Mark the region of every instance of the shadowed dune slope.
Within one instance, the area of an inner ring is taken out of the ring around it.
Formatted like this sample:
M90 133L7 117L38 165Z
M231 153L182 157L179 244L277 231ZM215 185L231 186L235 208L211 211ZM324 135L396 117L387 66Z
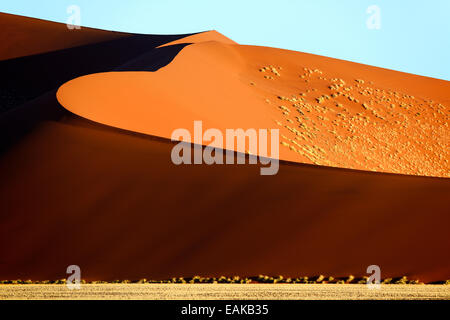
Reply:
M68 110L91 120L124 129L167 138L178 128L193 129L193 120L202 120L204 128L217 128L225 132L226 128L261 129L279 128L281 136L280 159L298 162L373 171L444 177L449 177L449 124L450 82L403 73L320 56L266 47L244 46L219 40L194 43L183 48L171 63L155 72L112 72L89 75L72 80L62 86L57 93L58 100ZM146 71L145 64L141 64L141 70Z
M122 34L106 31L83 28L79 30L68 30L65 25L57 23L4 14L0 14L0 24L6 24L5 28L0 31L0 37L4 38L0 50L6 51L9 47L19 52L22 48L16 43L27 43L26 49L36 48L31 55L25 55L30 52L21 52L17 58L0 60L0 113L10 110L57 88L71 79L88 74L115 70L135 70L128 66L136 60L149 55L153 58L144 60L146 70L153 71L169 63L182 47L181 45L163 49L156 49L161 45L184 38L193 34L179 35L148 35ZM42 25L48 26L49 30L42 30ZM70 42L73 37L81 41L75 42ZM164 56L158 60L154 59L157 55ZM22 28L25 21L28 29ZM29 28L35 31L28 33ZM35 21L35 29L31 28ZM28 41L27 37L33 38Z
M438 155L445 141L421 129L419 120L441 135L447 133L445 127L448 83L436 80L290 51L230 44L214 31L183 40L181 35L167 38L138 36L108 42L115 54L106 55L104 46L94 44L47 53L15 59L9 70L35 70L16 82L23 92L31 92L23 104L0 116L1 149L0 170L0 279L30 278L36 280L65 278L67 265L80 265L85 280L159 279L200 274L204 276L278 274L285 276L323 275L342 276L364 276L368 265L379 264L382 278L406 275L426 282L450 279L450 244L448 240L450 179L362 171L299 163L306 162L360 168L354 162L370 151L373 157L384 156L388 146L376 127L395 130L399 136L394 142L399 156L412 161L411 152L420 158L419 144L436 165L418 167L427 174L440 174L445 162ZM261 176L258 165L174 165L169 158L173 144L166 138L174 127L192 128L192 120L204 120L205 127L270 127L280 121L285 143L293 144L289 139L305 143L304 154L281 145L282 159L292 159L297 162L281 162L277 176ZM377 96L370 113L356 110L357 104L344 95L352 90ZM362 137L359 143L344 149L351 120L358 112L370 119L369 124L352 128ZM407 127L395 127L395 120L384 123L376 115L389 119L380 108L389 102L397 105ZM79 78L64 85L57 95L68 111L57 102L55 86L68 77L113 70L118 71ZM344 80L333 81L343 93L331 99L327 82L332 74ZM335 123L349 127L332 129L333 123L317 116L332 118L330 108L341 108L346 117L334 115ZM329 153L320 157L307 146L317 145ZM285 127L296 120L293 112L298 112L298 133ZM82 64L72 58L81 52L96 59L85 59ZM422 103L426 117L412 118ZM330 99L315 103L313 98L329 93ZM335 154L325 148L327 142L339 147ZM35 61L47 66L47 73L40 73ZM363 77L368 89L354 81ZM349 153L347 159L340 156L339 148ZM399 146L398 142L414 144L414 148ZM394 86L397 93L386 99ZM344 106L331 106L334 99ZM280 100L290 111L280 109ZM159 47L180 39L180 43ZM59 67L75 63L60 72ZM58 54L59 62L54 64L54 54ZM133 72L142 69L154 72Z
M0 244L0 279L30 278L38 280L64 278L66 266L73 264L81 266L83 278L91 280L137 279L142 278L159 279L200 274L206 276L268 274L290 276L307 275L364 276L368 265L376 264L381 267L383 278L403 275L424 281L432 281L450 278L449 242L448 237L450 184L448 179L442 179L363 172L307 165L282 163L278 175L260 177L258 165L175 166L170 160L171 143L102 126L69 115L60 121L44 121L0 160L1 181L0 186L1 221Z
M10 14L0 13L0 60L6 60L31 55L69 48L103 41L107 41L129 36L131 34L89 28L83 27L79 29L70 30L65 24Z

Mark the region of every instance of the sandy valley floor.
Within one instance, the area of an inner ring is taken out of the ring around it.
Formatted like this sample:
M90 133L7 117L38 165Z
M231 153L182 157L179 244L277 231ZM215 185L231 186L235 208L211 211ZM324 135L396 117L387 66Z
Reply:
M294 284L290 285L258 284L196 284L192 285L180 284L89 284L82 285L80 290L70 290L64 285L0 285L0 300L7 299L143 299L157 300L162 299L169 299L173 300L182 299L240 300L253 299L346 299L445 299L450 299L450 286L446 285L382 285L380 289L368 289L367 285L355 284L340 285L336 284Z

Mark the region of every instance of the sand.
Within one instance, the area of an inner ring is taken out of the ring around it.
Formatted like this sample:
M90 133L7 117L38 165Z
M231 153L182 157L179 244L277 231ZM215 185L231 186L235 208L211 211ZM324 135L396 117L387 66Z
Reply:
M100 123L132 131L170 139L172 131L179 128L192 129L194 120L202 120L204 128L218 128L224 132L228 128L280 129L281 141L280 159L291 161L344 168L425 176L450 177L449 102L450 82L407 74L314 55L272 48L231 44L215 34L205 40L185 47L170 64L155 72L112 72L89 75L69 81L60 88L57 94L58 100L64 107L78 115Z
M80 290L70 290L64 285L0 285L0 300L21 300L29 299L50 300L54 299L87 300L105 299L112 300L225 300L450 300L450 287L443 285L386 285L376 289L368 289L366 285L350 284L346 285L320 284L293 285L237 284L198 284L194 285L172 284L91 284L82 286Z
M63 50L65 54L51 52L25 58L2 61L12 73L1 73L5 84L14 70L32 70L27 78L15 78L14 86L27 93L26 102L0 116L0 253L0 279L62 279L68 265L79 264L85 280L147 279L168 279L173 277L238 275L242 277L263 274L290 277L324 275L365 277L367 265L380 265L382 278L405 276L425 282L450 279L450 243L448 239L450 181L448 177L448 132L446 128L449 82L441 81L298 52L233 44L216 32L209 32L182 43L185 36L136 36ZM167 138L173 128L190 127L194 119L204 121L205 127L271 127L280 122L287 147L281 146L281 163L278 175L262 178L256 165L217 165L175 166L169 158L173 144ZM358 104L343 96L335 99L348 110L333 114L330 85L344 79L352 94L358 98ZM382 112L384 105L401 103L408 106L396 112L396 117L407 118L407 129ZM373 91L376 115L363 108L366 96L356 96L359 90ZM356 116L358 112L370 118L366 127ZM302 123L295 123L299 135L285 126L293 127L296 112ZM291 140L300 142L305 148L293 150ZM320 102L315 99L325 94L331 95ZM259 70L272 64L278 68L272 69ZM161 46L182 39L177 45ZM296 109L305 110L306 120ZM291 110L286 115L280 104ZM55 37L55 46L64 45ZM397 138L383 135L396 132Z
M59 50L88 44L117 39L130 36L130 34L124 33L107 31L83 27L81 29L69 30L65 24L3 13L0 13L0 41L2 44L0 47L0 61Z
M319 275L348 276L364 276L368 265L379 264L383 278L405 275L425 282L450 279L449 245L447 229L449 216L447 196L450 191L450 183L443 179L355 171L300 164L282 163L278 174L270 177L259 175L259 165L174 166L170 160L171 143L118 131L71 117L58 121L44 121L11 150L1 158L0 167L3 177L0 187L0 202L2 206L0 244L2 255L0 277L4 279L28 279L39 280L64 278L66 266L78 263L86 280L141 279L168 279L173 277L234 275L247 276L262 274L290 277Z

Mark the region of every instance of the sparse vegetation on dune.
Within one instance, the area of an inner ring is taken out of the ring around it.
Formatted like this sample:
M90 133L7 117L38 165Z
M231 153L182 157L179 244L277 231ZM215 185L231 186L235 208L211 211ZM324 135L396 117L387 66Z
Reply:
M281 127L282 146L297 154L299 161L314 164L363 170L427 176L450 177L449 164L450 155L447 129L450 116L447 106L428 99L380 87L365 79L343 79L336 76L326 77L324 72L317 68L303 67L297 79L289 81L289 86L276 88L284 90L275 96L285 103L278 109L284 119L275 119ZM260 72L270 72L283 79L277 68L270 65L261 68ZM289 91L291 87L295 87L296 94ZM296 112L295 121L289 117ZM310 92L318 92L313 96L306 94ZM320 121L312 121L312 116ZM293 70L285 69L286 73Z

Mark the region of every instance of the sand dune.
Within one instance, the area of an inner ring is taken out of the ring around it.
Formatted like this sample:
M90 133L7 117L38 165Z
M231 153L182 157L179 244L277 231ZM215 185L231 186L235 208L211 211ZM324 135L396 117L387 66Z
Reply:
M115 33L85 28L78 30L69 31L65 25L55 23L36 21L36 29L40 34L28 33L21 29L24 19L29 23L29 18L1 14L0 22L10 26L0 30L0 36L2 43L0 50L6 50L12 48L17 51L23 50L16 43L24 40L20 37L33 37L33 39L22 43L27 43L26 50L33 49L34 54L12 59L0 60L0 97L1 101L0 112L4 112L28 102L56 89L67 81L77 77L89 74L114 70L133 71L137 67L140 71L144 66L149 71L153 71L169 63L184 45L176 45L165 48L155 49L161 45L190 35L139 35L127 34L118 38ZM86 40L77 46L70 48L75 43L67 43L73 37ZM13 21L18 25L17 34L9 31L14 27ZM47 25L52 30L40 30L41 23ZM88 36L91 32L99 35L94 38ZM17 52L17 54L25 54L26 52ZM48 52L51 47L54 51ZM94 63L85 63L90 60Z
M172 46L178 44L188 44L199 43L209 41L216 41L221 43L230 44L237 44L236 42L232 40L220 33L215 30L211 30L211 31L202 32L200 33L184 37L180 39L166 43L160 46L161 47Z
M299 162L355 169L429 176L449 177L450 142L448 135L450 82L416 76L339 60L273 48L243 46L209 39L183 48L170 64L155 72L122 72L94 74L72 80L62 86L57 93L58 100L68 110L88 119L120 128L166 138L177 128L192 128L194 120L202 120L204 128L218 128L224 132L226 128L279 128L282 136L280 159Z
M410 278L431 281L448 278L448 204L446 198L450 191L450 184L446 179L426 178L352 171L297 164L282 164L276 177L261 177L257 166L175 166L170 161L171 143L123 133L89 124L80 119L68 119L62 122L44 122L1 160L0 169L3 177L0 189L2 208L1 257L0 274L2 278L54 279L64 277L65 267L70 264L79 264L86 279L162 279L199 274L207 276L232 275L282 274L288 276L324 274L338 276L363 276L368 265L379 264L385 277L406 275Z
M368 265L380 265L383 278L403 276L427 282L450 279L450 244L448 237L450 183L448 179L413 175L448 176L448 82L406 74L298 52L233 44L215 31L193 36L155 37L131 36L123 50L124 39L111 40L107 46L118 49L109 60L93 59L80 72L76 66L64 70L64 78L55 70L44 77L39 72L31 73L35 80L46 79L40 90L28 95L25 103L0 117L2 144L0 163L0 279L29 278L35 280L64 278L67 265L78 264L86 280L159 279L200 274L204 276L278 274L295 277L305 275L364 276ZM287 147L282 149L280 169L276 176L260 176L258 165L175 166L170 160L171 142L167 139L174 128L192 126L192 120L203 120L206 126L218 128L271 128L279 122ZM64 50L100 56L107 50L98 43ZM52 66L53 52L32 58ZM16 68L32 67L34 59L24 65L14 61ZM58 55L61 65L73 55ZM290 148L294 140L306 148ZM342 83L346 83L337 91L328 87ZM23 79L23 92L31 86ZM343 92L336 97L330 97L335 91ZM285 126L297 127L298 134ZM352 102L345 94L359 100Z
M2 44L0 47L0 60L4 60L42 53L94 43L116 39L129 36L131 34L107 31L83 27L79 30L69 30L65 24L14 15L2 13L0 13L0 40Z

